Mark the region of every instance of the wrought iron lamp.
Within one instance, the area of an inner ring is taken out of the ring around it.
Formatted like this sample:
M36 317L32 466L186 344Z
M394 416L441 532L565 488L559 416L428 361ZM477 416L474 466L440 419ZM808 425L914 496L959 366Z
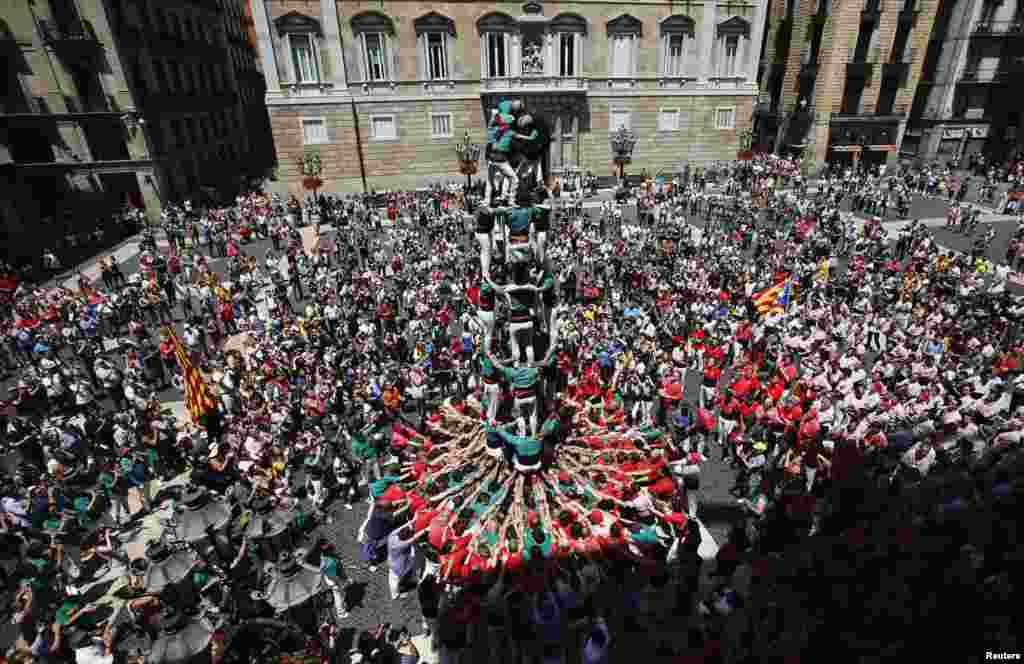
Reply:
M145 658L146 663L165 664L189 661L208 646L215 631L201 619L189 619L169 606L164 610L159 619L160 636L153 643L150 653Z
M624 169L625 165L631 162L633 151L637 142L637 135L625 126L621 126L610 136L610 141L613 154L613 161L619 168L619 176L621 180L624 176Z
M185 488L182 503L177 508L178 516L175 531L177 538L185 542L194 543L207 537L210 529L218 530L224 527L230 519L231 511L225 500L214 500L204 488L192 485Z
M249 523L246 531L249 538L258 548L259 554L262 559L268 561L276 559L281 550L291 550L290 528L293 518L293 513L288 510L276 509L272 502L268 498L262 497L254 500L249 516Z
M293 553L286 552L281 554L272 572L272 577L264 596L264 600L276 611L280 613L299 606L314 598L323 588L323 578L319 571L307 566L303 565Z
M478 164L481 152L481 146L472 142L467 129L461 142L456 147L457 157L460 163L460 172L466 176L467 180L467 190L471 184L471 177L478 172Z
M176 549L162 542L156 541L147 547L145 556L148 563L145 570L144 582L146 591L152 593L157 593L169 586L176 584L185 579L195 564L196 560L194 553L189 549Z

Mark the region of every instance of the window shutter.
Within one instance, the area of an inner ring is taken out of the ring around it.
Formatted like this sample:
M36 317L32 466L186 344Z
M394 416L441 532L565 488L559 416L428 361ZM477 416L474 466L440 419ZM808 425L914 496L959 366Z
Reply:
M417 66L417 80L425 81L430 78L430 65L429 60L430 56L429 49L429 41L426 33L421 33L416 36L417 44L417 51L418 55L416 64Z
M298 80L298 74L295 70L295 66L294 62L295 58L292 46L292 34L286 34L284 41L284 48L286 52L285 63L285 80L291 83L296 83Z
M735 60L732 75L746 78L747 74L746 61L747 63L747 54L750 44L750 39L744 36L740 36L737 49L736 62Z
M686 55L683 65L683 71L684 75L690 72L694 65L693 63L700 63L700 56L698 48L699 44L698 40L694 38L686 38L684 41L684 52ZM699 71L695 71L694 74L699 74Z
M389 60L389 69L386 73L386 81L395 81L399 80L399 45L397 39L392 40L390 35L384 35L384 39L386 52L386 59Z
M639 72L639 49L640 35L635 34L630 38L632 39L631 60L631 65L630 70L633 77L637 76Z
M329 47L327 48L326 57L323 51L321 50L318 62L320 74L320 80L324 82L334 80L333 70L335 66L333 59L331 56Z
M662 77L668 75L667 58L668 49L667 46L668 36L663 33L659 37L657 43L657 75Z
M350 56L350 62L355 62L356 66L354 70L358 81L363 82L368 79L366 67L364 42L362 34L356 34L349 48Z
M614 76L615 72L615 63L616 37L612 36L607 39L607 60L606 69L608 77Z
M488 68L488 61L490 44L489 43L489 33L482 33L481 36L480 61L480 74L479 78L483 79L487 78L489 73Z
M456 39L450 33L445 33L445 47L446 65L448 69L448 77L451 79L460 79L464 78L463 66L461 58L454 57L454 53L456 48Z

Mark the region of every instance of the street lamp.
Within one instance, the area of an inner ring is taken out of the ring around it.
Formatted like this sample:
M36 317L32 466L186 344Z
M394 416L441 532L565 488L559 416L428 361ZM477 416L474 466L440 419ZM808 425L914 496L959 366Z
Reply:
M624 178L624 166L631 162L632 154L637 142L637 136L631 130L624 126L620 126L610 137L610 141L613 154L613 161L619 168L619 176L620 180Z
M466 130L462 142L456 146L457 157L460 163L460 172L466 176L466 181L467 195L471 185L471 177L478 172L478 165L481 149L480 145L472 143L468 130Z

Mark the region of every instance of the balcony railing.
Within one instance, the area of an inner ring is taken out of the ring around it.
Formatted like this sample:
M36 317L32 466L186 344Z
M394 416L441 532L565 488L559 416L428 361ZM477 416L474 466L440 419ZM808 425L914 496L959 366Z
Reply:
M49 44L56 45L74 44L79 45L99 45L99 40L92 26L88 21L79 19L64 25L59 25L53 21L40 19L39 23L44 41Z
M964 70L959 81L962 83L973 84L978 85L1004 82L1007 77L1007 71L999 67L984 67L970 66Z
M972 32L972 36L983 37L987 36L996 37L1000 37L1024 34L1024 22L1017 20L1009 21L981 21L976 24Z

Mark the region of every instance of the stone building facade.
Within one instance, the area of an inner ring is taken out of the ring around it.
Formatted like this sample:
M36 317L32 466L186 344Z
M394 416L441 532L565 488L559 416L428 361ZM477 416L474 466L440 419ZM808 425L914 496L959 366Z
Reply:
M757 140L780 153L799 153L817 168L827 162L895 162L899 155L899 146L918 81L939 0L787 0L772 4L761 70L759 103L756 108Z
M0 42L4 90L0 97L0 217L0 247L13 257L37 258L41 246L55 247L66 235L86 232L128 204L143 208L150 219L157 219L161 203L198 195L208 185L230 194L240 172L262 177L274 162L271 141L256 149L248 136L256 131L269 136L261 74L253 46L246 40L242 0L35 0L31 2L6 2L0 17Z
M251 0L278 162L276 188L300 193L305 154L318 153L326 191L359 191L363 185L377 189L416 187L460 178L455 149L467 132L477 145L485 141L485 120L500 98L519 98L542 115L554 138L546 166L557 174L573 167L603 175L613 172L610 132L623 124L638 134L631 169L655 172L734 158L744 130L750 130L766 1L578 3L567 2L487 3L443 2L430 4L320 0Z
M1016 95L1024 81L1024 4L1018 0L943 0L938 11L926 54L921 78L911 111L908 127L901 149L904 155L926 162L949 160L979 153L998 160L1009 158L1024 148L1024 111Z

